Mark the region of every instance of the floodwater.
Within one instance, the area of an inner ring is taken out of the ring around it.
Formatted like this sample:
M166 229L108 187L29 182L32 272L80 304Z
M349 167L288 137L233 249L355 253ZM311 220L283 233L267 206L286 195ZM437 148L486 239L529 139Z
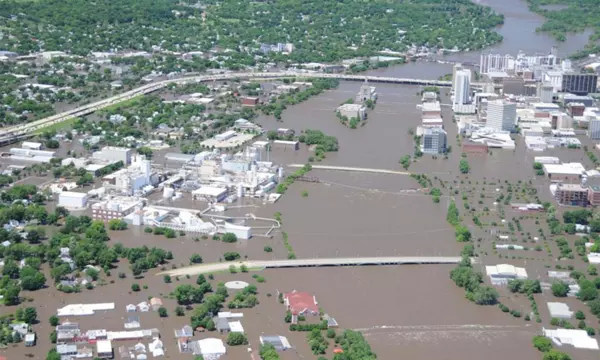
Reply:
M540 331L540 324L513 318L494 307L480 307L469 302L448 277L451 266L441 265L269 270L261 273L268 281L259 285L259 307L245 310L243 324L254 349L260 335L287 335L296 349L284 353L283 359L315 359L308 346L305 333L291 333L283 321L284 309L276 300L277 291L299 290L314 293L320 305L339 322L342 329L356 329L362 332L380 359L507 359L539 359L540 355L531 345L531 337ZM447 199L435 205L429 196L402 192L419 186L406 175L363 174L312 170L309 175L320 179L320 183L296 182L276 204L232 210L229 214L253 213L267 218L280 211L290 244L298 257L457 255L462 247L455 242L452 228L445 221ZM339 139L340 152L327 154L322 164L403 170L398 162L403 155L412 154L414 143L408 132L420 123L418 87L376 84L379 100L365 125L353 130L341 124L333 112L339 104L355 96L360 83L342 82L339 88L287 109L281 122L263 115L256 121L268 130L284 127L300 130L318 129ZM46 339L51 330L46 320L62 305L72 303L115 301L117 310L96 316L68 319L81 322L82 329L121 329L126 305L161 296L171 316L161 320L156 313L141 314L142 328L159 327L167 350L166 360L183 358L176 350L172 330L189 322L189 311L184 318L174 316L175 301L166 297L179 283L196 281L182 278L166 285L154 269L141 280L132 280L125 260L103 286L77 294L65 294L49 289L23 294L34 299L41 323L35 327L40 339L38 347L25 350L21 345L0 352L12 358L22 358L24 353L33 353L33 358L42 359L50 347ZM218 261L225 251L235 251L250 259L285 258L287 253L279 232L272 239L257 237L231 244L208 240L195 241L191 235L169 239L144 233L142 227L121 232L111 232L111 242L120 242L129 247L147 245L171 250L176 258L166 267L187 265L191 254L198 253L208 262ZM505 25L498 29L505 40L490 51L515 54L520 49L530 52L547 52L555 44L562 56L583 47L588 37L581 34L570 37L568 41L558 44L547 35L534 32L544 19L528 12L525 2L517 0L498 0L488 2L496 10L505 14ZM491 155L468 157L473 170L467 179L505 179L512 181L530 178L533 154L527 152L519 139L515 152L494 151ZM442 107L448 143L455 149L448 160L426 156L410 166L409 171L453 181L457 175L460 150L455 141L456 131L448 105ZM421 62L372 71L372 75L403 76L433 79L451 72L452 65ZM282 164L305 163L310 153L303 148L298 152L275 150L270 154L271 160ZM502 302L525 313L530 309L528 301L502 292ZM556 150L549 155L572 161L586 157L582 151ZM216 274L214 283L236 279L253 282L250 274ZM226 359L250 359L245 347L230 348ZM452 60L479 62L479 52L448 56ZM536 299L546 326L548 320L545 303L549 299L542 294ZM594 353L564 349L580 359L594 359ZM129 290L133 282L149 287L131 295ZM524 266L523 259L497 261ZM181 202L187 207L204 208L205 204ZM128 274L127 279L118 279L116 275L120 270ZM530 273L538 278L544 271L541 267ZM575 311L584 308L578 301L571 304ZM273 253L262 251L265 245L273 247ZM442 104L449 103L448 97L442 92ZM541 179L533 185L548 188ZM198 334L195 339L217 335ZM300 196L305 189L308 197Z

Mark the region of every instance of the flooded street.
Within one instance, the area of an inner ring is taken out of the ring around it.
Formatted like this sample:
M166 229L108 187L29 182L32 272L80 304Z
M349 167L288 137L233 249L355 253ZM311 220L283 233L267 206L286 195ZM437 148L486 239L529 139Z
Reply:
M260 306L244 310L243 324L252 347L257 348L259 335L285 335L295 348L282 354L284 360L314 359L304 333L290 331L284 321L285 309L277 300L277 292L304 291L314 294L321 307L338 321L340 328L361 330L379 359L503 360L507 359L538 360L542 355L531 346L531 338L540 331L541 325L505 314L496 306L478 306L465 299L464 290L457 287L448 276L452 265L405 265L373 267L280 269L259 272L267 281L258 285ZM241 216L250 213L271 219L277 211L281 213L283 229L289 236L289 242L297 258L392 256L458 256L463 245L456 242L453 228L446 222L447 196L436 205L428 194L406 191L419 188L419 184L407 175L399 175L312 170L308 175L320 181L315 183L296 181L277 203L265 205L242 199L241 205L257 205L230 210L225 214ZM340 123L334 112L337 106L355 96L361 84L357 82L341 82L339 87L284 110L281 122L270 116L260 115L256 121L268 131L280 128L320 130L339 139L340 152L331 153L319 164L403 171L398 159L413 153L414 143L409 131L420 125L420 87L385 84L375 84L379 98L365 125L352 130ZM190 323L191 310L181 318L174 315L176 301L168 295L181 283L195 284L195 277L176 279L168 285L154 268L141 279L133 280L126 260L122 259L105 286L75 294L65 294L50 288L23 295L34 299L41 324L34 327L41 339L32 358L43 359L50 348L47 338L51 330L47 319L65 304L110 301L116 302L116 309L100 315L68 319L80 322L82 329L122 330L126 304L135 304L154 296L162 297L170 317L162 318L152 312L141 314L141 329L159 328L167 350L165 359L192 359L178 353L172 330ZM172 239L145 233L144 228L132 226L128 231L110 232L111 244L119 242L127 247L148 246L173 251L174 259L166 268L187 266L192 253L200 253L205 263L222 261L223 252L238 252L242 259L285 259L287 255L281 231L275 232L273 238L257 236L231 244L187 235ZM587 40L587 34L575 34L559 45L546 34L534 33L544 20L528 11L524 0L483 0L505 16L505 25L499 29L505 41L488 51L515 55L521 49L530 52L547 52L557 44L561 57L582 47ZM534 178L531 166L534 154L526 151L522 139L518 138L516 151L494 150L491 155L469 156L471 172L457 188L486 181L531 181L543 201L549 200L547 181ZM410 165L408 172L427 174L438 185L437 178L451 183L457 179L461 151L455 139L457 133L445 88L441 97L444 125L453 151L448 160L427 155ZM452 64L418 62L368 72L372 75L434 79L452 72ZM311 154L303 145L299 151L274 150L269 155L271 161L284 165L305 163ZM564 161L581 161L586 167L592 164L581 150L556 149L548 151L544 156L559 156ZM527 298L511 297L503 290L500 300L526 314L530 309ZM211 284L240 279L255 284L250 274L218 273ZM245 347L229 347L225 359L251 359ZM480 62L478 52L447 56L449 60ZM201 209L207 204L184 199L168 206ZM483 262L524 264L523 259L500 259L490 253ZM9 348L3 352L11 359L23 359L23 348ZM548 268L539 263L531 268L531 278L540 278ZM544 297L540 295L538 302L545 324L549 321ZM574 359L597 359L596 353L580 351ZM149 288L131 294L133 282ZM225 335L197 334L196 339ZM122 271L127 274L127 279L118 279L117 274ZM492 189L485 205L494 202ZM330 360L333 356L330 348L325 356ZM274 252L265 252L265 246L271 247ZM535 234L536 227L525 229Z

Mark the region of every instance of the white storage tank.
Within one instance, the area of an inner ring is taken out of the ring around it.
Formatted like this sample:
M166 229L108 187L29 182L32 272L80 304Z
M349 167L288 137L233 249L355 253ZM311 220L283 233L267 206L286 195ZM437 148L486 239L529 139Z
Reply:
M175 192L173 188L168 187L164 187L163 194L163 198L169 198L173 197L174 193Z

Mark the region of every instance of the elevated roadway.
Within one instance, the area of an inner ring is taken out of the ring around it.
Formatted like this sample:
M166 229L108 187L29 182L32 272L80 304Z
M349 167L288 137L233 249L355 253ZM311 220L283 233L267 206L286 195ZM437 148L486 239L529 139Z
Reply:
M450 87L452 82L447 81L389 77L337 74L311 73L291 72L286 71L282 72L239 72L210 75L200 75L157 81L93 103L87 104L71 110L29 123L0 129L0 142L35 132L47 127L78 117L86 115L141 95L147 94L165 88L168 84L175 83L179 84L234 80L239 79L301 77L306 78L327 78L354 81L367 81L375 83L388 83L427 86Z
M253 260L234 262L223 262L190 266L161 272L156 275L182 276L189 275L205 274L222 271L227 271L232 264L238 268L243 265L250 269L267 269L290 268L313 267L355 266L374 266L397 265L420 264L456 264L461 261L461 257L425 256L407 256L403 257L365 257L343 258L319 258L305 259L283 260Z

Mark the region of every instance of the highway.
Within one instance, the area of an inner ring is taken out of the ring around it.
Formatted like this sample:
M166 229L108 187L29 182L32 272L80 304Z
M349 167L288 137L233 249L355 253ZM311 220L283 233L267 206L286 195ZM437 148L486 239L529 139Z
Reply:
M249 269L267 269L288 268L311 267L353 266L373 266L396 265L421 264L456 264L461 261L461 257L425 256L406 256L404 257L365 257L343 258L319 258L305 259L283 260L251 260L235 262L224 262L196 265L165 271L158 273L157 275L181 276L190 275L205 274L222 271L227 271L232 264L239 268L243 264Z
M316 170L319 169L323 170L346 171L356 172L371 173L389 174L402 175L411 175L411 172L405 172L392 170L382 169L369 168L351 167L335 166L323 165L312 165L311 163L311 168ZM304 166L303 164L289 164L286 166L294 168L300 168Z
M180 84L232 80L240 79L297 77L310 78L327 78L354 81L367 81L375 83L389 83L428 86L451 87L450 81L416 79L374 76L295 72L286 71L282 72L238 72L213 75L200 75L164 80L144 85L117 95L58 114L29 123L0 129L0 143L19 136L33 133L45 127L53 125L78 117L83 116L141 95L150 93L161 89L172 83ZM475 86L479 84L471 84Z

